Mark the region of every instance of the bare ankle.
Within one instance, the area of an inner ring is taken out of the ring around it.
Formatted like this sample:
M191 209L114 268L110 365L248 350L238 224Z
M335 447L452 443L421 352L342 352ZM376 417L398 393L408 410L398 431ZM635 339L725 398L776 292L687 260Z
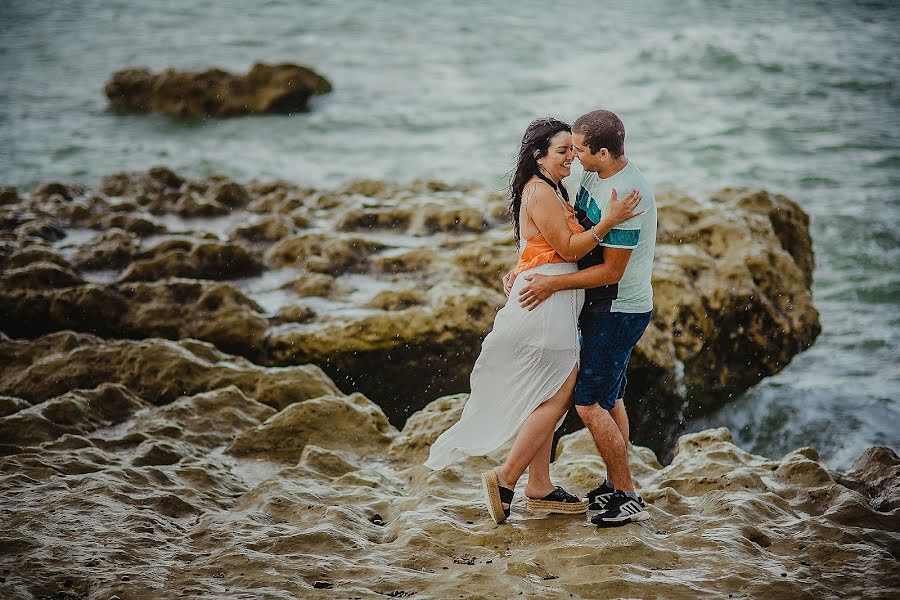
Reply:
M493 470L497 476L498 481L501 486L510 489L514 489L517 482L517 480L511 480L505 471L503 467L499 467Z
M526 496L530 498L542 498L555 490L555 486L549 481L538 483L529 481L525 489Z
M611 478L610 480L615 490L626 492L633 492L634 490L633 480L629 477L630 478L619 477L621 478Z

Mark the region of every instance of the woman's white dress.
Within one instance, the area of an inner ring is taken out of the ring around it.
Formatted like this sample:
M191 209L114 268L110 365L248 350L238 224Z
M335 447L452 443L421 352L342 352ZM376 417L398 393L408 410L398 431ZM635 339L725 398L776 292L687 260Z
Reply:
M568 290L555 293L531 312L519 305L519 292L527 283L525 276L538 273L552 275L575 272L578 266L572 263L548 263L520 273L516 279L505 306L497 313L492 331L487 335L470 377L471 392L459 421L441 435L432 446L426 464L435 471L467 456L479 456L491 453L513 439L524 422L539 405L548 400L560 389L579 359L578 317L584 302L584 290Z

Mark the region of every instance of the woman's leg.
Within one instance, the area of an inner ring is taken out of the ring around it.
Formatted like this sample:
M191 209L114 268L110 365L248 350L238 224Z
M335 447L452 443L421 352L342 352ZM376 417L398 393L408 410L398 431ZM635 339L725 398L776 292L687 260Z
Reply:
M525 490L525 495L530 498L542 498L554 491L555 487L550 480L549 468L550 464L550 458L553 442L553 433L552 430L546 441L537 452L528 467L528 479Z
M576 364L560 389L547 401L538 406L526 420L517 435L506 462L495 470L501 485L513 490L516 483L529 465L542 449L546 448L546 461L535 465L540 468L529 474L529 478L536 477L538 482L544 475L549 482L549 451L556 424L563 416L571 405L577 372Z

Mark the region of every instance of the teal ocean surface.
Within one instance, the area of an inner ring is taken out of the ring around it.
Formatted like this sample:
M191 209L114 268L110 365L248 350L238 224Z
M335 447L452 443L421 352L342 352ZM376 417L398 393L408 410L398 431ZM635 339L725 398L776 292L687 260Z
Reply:
M756 3L706 1L609 3L575 1L498 3L463 0L440 6L409 1L274 2L91 0L3 1L0 5L0 183L25 189L47 179L95 184L104 174L164 164L193 177L219 172L239 180L281 178L308 185L333 186L353 177L473 181L501 189L525 125L539 115L570 119L600 106L620 113L628 130L627 153L659 189L676 188L699 197L723 186L758 186L793 197L811 215L817 262L814 292L824 328L819 341L779 375L762 382L716 414L698 420L685 415L687 429L726 424L745 448L775 457L797 446L815 446L832 467L845 467L869 444L900 446L900 69L900 6L891 2L763 1ZM314 67L334 83L334 93L314 100L310 113L233 119L179 121L160 116L122 115L109 111L101 89L109 74L127 66L198 68L212 65L243 72L255 62L299 62Z

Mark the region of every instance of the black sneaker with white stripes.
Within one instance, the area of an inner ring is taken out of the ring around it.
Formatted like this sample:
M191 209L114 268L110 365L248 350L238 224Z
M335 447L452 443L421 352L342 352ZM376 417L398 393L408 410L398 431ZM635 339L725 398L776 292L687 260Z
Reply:
M632 498L622 491L615 491L610 497L604 509L600 512L591 518L591 523L598 525L618 525L647 520L650 516L642 499L639 495L636 499Z
M616 490L605 478L602 484L587 493L584 499L588 504L588 512L595 512L603 510L606 506L610 498Z

